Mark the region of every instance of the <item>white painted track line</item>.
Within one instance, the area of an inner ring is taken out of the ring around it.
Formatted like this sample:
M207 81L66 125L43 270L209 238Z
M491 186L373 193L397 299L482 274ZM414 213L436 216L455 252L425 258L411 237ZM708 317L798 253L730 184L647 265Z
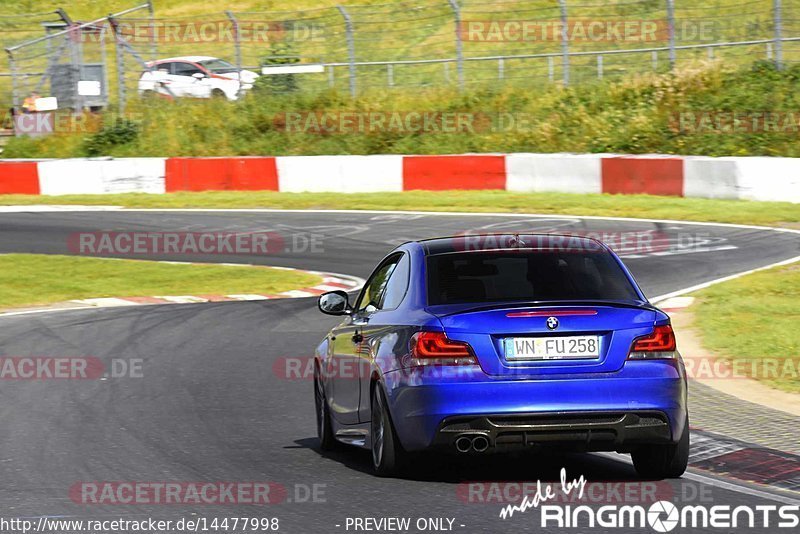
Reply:
M757 268L719 278L662 295L650 299L650 303L656 303L671 298L680 296L712 286L717 284L735 279L760 271L767 270L773 268L792 264L800 261L800 255L792 258Z

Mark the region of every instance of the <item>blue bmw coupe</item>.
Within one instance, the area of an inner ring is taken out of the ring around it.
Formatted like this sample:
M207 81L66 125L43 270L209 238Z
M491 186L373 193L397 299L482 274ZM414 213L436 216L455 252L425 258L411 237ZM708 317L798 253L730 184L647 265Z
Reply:
M314 382L318 436L322 450L344 443L371 449L374 470L379 476L400 473L410 453L432 449L448 450L458 454L479 454L521 448L557 447L561 450L630 452L638 475L648 478L679 477L686 470L689 448L686 373L667 314L650 304L621 260L604 244L590 238L549 235L473 235L408 242L397 247L378 264L352 306L345 291L333 291L320 296L318 306L323 313L344 316L316 349Z

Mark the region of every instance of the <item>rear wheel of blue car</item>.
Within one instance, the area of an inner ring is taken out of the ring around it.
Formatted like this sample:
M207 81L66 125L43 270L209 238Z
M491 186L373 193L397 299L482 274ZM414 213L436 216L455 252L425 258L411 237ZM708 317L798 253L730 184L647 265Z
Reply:
M373 467L376 474L380 476L388 476L400 473L405 465L405 452L397 439L387 407L386 399L380 384L376 383L372 391L371 408L371 452Z
M684 473L688 465L689 451L689 425L687 420L684 430L678 443L667 445L653 445L640 448L631 454L634 466L639 476L643 478L651 479L678 478Z
M330 414L325 397L324 389L320 377L319 368L315 366L314 379L314 389L317 430L320 448L325 451L335 449L336 441L332 429Z

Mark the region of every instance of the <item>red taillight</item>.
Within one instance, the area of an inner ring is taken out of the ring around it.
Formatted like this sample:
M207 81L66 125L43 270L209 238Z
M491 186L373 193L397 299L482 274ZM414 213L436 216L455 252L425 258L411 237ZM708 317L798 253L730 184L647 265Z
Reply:
M671 325L655 326L653 332L647 335L636 338L633 343L629 356L629 358L635 359L650 358L667 358L672 359L676 357L676 339Z
M449 339L444 332L418 332L411 338L411 354L415 364L422 365L429 363L436 363L456 365L471 365L476 363L475 357L469 343Z

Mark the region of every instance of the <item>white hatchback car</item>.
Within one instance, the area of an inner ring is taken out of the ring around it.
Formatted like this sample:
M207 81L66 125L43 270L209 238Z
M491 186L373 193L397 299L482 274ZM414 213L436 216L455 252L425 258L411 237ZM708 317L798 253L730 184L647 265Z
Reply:
M157 94L167 96L200 98L225 97L229 100L235 100L246 91L252 88L255 81L260 75L248 70L240 70L229 62L215 57L205 56L186 56L162 59L146 64L154 69L143 72L138 83L138 91L140 95Z

